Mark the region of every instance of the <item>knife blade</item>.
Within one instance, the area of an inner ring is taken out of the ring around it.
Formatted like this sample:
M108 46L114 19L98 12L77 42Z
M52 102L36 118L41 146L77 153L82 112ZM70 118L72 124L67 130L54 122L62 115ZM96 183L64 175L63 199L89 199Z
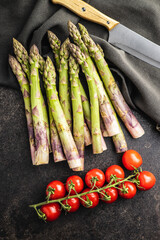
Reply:
M62 5L72 11L79 16L85 19L99 24L104 26L108 29L109 33L108 42L113 45L138 58L158 68L160 68L160 46L145 38L139 34L131 30L123 25L117 21L109 17L82 0L51 0L54 4L58 4Z

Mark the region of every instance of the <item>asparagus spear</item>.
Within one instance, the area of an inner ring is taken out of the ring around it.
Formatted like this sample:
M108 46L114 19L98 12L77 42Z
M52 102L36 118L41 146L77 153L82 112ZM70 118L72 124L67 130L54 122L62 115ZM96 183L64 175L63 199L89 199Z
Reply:
M115 149L117 153L121 153L127 151L128 149L125 137L120 125L119 124L120 129L120 133L116 135L115 134L112 138L115 148Z
M59 71L60 63L60 56L59 58L60 52L61 42L58 38L53 32L49 31L48 32L48 37L50 45L54 54L55 59L56 63L57 70Z
M48 140L47 129L49 128L48 119L46 120L47 113L46 108L40 87L39 70L39 53L38 48L34 45L33 45L30 50L29 63L30 61L30 81L31 101L32 113L34 130L35 134L36 148L35 165L43 164L47 164L49 161L49 144Z
M84 140L85 146L88 146L92 144L92 140L90 132L85 120L84 118Z
M63 150L58 133L54 122L53 115L52 117L50 106L48 109L49 113L50 131L50 149L51 147L50 151L51 153L51 148L53 153L53 158L55 162L59 162L67 159L65 157L63 151ZM45 62L42 56L39 53L39 60L40 72L43 76L44 70L44 66Z
M18 81L22 92L24 101L26 118L27 119L27 123L29 138L30 147L32 162L34 166L35 164L35 153L36 149L35 144L34 133L33 124L31 107L30 98L30 89L29 84L27 80L26 76L22 69L20 64L18 62L13 56L9 55L9 62L10 66Z
M23 45L20 42L13 38L13 44L14 52L16 56L17 59L21 65L23 70L27 76L29 82L30 80L30 70L29 57L27 52ZM42 56L39 54L39 68L41 75L43 72L44 64L44 60ZM45 127L47 127L47 135L50 149L50 136L49 125ZM48 122L48 116L45 108L43 108L44 112L43 114L44 114L45 121ZM43 98L42 94L40 91L41 97L42 98Z
M108 134L103 122L103 120L100 116L100 126L103 137L108 137Z
M79 88L80 90L82 103L84 115L84 117L89 128L91 127L91 117L90 104L88 98L84 89L81 83L80 79L78 79Z
M88 98L82 85L80 79L79 80L79 86L81 94L82 103L84 115L84 117L90 130L91 130L91 117L90 104ZM103 151L105 151L107 148L106 144L103 137L102 132L101 131L101 139ZM101 126L101 122L100 120L100 124ZM101 116L100 119L101 121Z
M58 134L57 129L55 125L55 124L52 114L51 109L49 106L49 111L50 127L50 132L51 140L52 150L53 154L54 162L59 162L67 159L65 157L63 151L63 150L60 139Z
M104 58L104 54L103 50L99 44L95 44L97 45L97 47L101 53ZM88 34L88 33L87 32L87 34Z
M68 65L69 53L68 49L69 39L66 39L64 43L62 45L60 51L60 60L59 77L59 96L61 105L64 112L65 117L70 128L71 129L72 129L72 125L71 110L70 95L69 88L68 71Z
M28 54L26 50L21 43L14 38L13 39L13 46L14 52L18 61L21 65L24 72L27 76L28 80L30 76L29 59L28 61L29 57Z
M126 127L132 136L133 138L137 138L141 137L144 133L144 131L142 127L138 121L125 101L120 91L118 86L115 81L113 76L102 54L102 53L91 38L90 36L85 34L83 37L85 43L88 48L91 55L95 61L96 64L98 69L101 76L107 92L118 114L124 123ZM85 27L81 25L81 29Z
M70 56L69 61L69 70L71 86L71 96L72 104L73 122L73 136L79 153L81 160L81 169L79 170L84 170L84 119L82 106L81 95L80 93L78 81L79 77L79 66L78 64L73 57L74 56Z
M95 85L94 79L87 62L85 56L76 45L70 43L69 46L69 48L72 54L76 59L79 64L80 64L85 75L87 80L89 91L90 98L91 104L91 129L92 139L93 153L96 154L103 152L103 150L101 140L100 120L99 113L99 106L97 92L96 83Z
M86 61L88 65L88 66L92 72L92 75L97 86L97 90L100 107L101 116L102 116L105 126L109 136L112 136L117 134L120 132L119 125L117 121L116 114L111 103L107 94L108 93L106 93L101 80L99 76L92 60L89 55L88 50L81 38L81 36L77 28L74 24L69 21L68 23L69 31L69 32L73 39L75 43L79 46L80 50L84 53L86 57Z
M58 98L58 94L56 88L56 86L55 69L51 60L48 56L44 67L44 75L43 80L45 85L46 91L46 93L48 97L49 102L49 106L51 109L52 115L55 122L56 127L59 134L64 151L66 157L70 168L74 170L81 166L81 161L76 145L72 136L71 132L64 115L60 102Z

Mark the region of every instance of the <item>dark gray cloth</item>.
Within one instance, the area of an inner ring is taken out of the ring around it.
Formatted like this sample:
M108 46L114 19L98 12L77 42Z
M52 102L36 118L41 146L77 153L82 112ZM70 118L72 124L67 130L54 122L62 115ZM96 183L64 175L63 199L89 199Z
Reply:
M7 1L1 0L0 5L0 27L1 31L0 46L1 51L0 58L0 84L8 87L17 88L19 87L16 80L11 71L8 65L8 54L12 52L12 37L17 38L28 50L32 44L36 44L40 50L44 57L51 52L46 33L48 29L52 30L62 41L68 36L67 21L70 20L74 23L80 22L85 25L95 41L100 43L105 52L105 56L115 76L116 80L120 82L123 94L128 103L133 107L142 111L158 123L160 123L160 70L114 47L107 42L108 34L107 30L101 26L81 19L71 12L63 7L52 4L50 0L42 1L25 0ZM126 26L154 42L160 45L160 13L160 4L159 0L136 0L132 1L116 0L93 0L88 2L93 6L107 15L117 20Z

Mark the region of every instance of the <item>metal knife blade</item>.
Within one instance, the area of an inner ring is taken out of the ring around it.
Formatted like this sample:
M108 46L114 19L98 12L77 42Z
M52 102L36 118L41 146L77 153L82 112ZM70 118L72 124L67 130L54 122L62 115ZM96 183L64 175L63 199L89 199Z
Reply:
M160 68L160 46L152 42L140 35L124 26L117 21L107 16L82 0L52 0L53 3L62 5L69 9L75 13L79 16L85 19L90 21L95 22L104 26L109 30L109 35L108 42L117 47L144 61L158 68Z
M158 68L160 68L160 46L150 41L142 36L131 30L119 23L119 24L114 27L110 32L109 30L109 35L108 42L119 48L144 61Z

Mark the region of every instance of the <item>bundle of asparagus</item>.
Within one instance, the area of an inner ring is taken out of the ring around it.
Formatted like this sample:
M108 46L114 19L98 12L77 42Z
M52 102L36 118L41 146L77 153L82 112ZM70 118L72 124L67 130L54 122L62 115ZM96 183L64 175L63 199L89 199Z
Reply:
M94 155L101 153L108 148L107 147L103 137L112 137L117 152L123 152L127 150L127 144L115 112L116 111L133 137L136 138L143 135L144 131L126 103L119 89L105 60L103 51L99 45L96 45L89 35L87 30L83 25L79 24L80 33L74 24L69 21L68 24L69 32L75 44L71 43L68 37L61 46L61 42L53 32L48 31L48 39L53 52L56 65L56 69L55 68L53 63L48 56L46 62L39 53L38 49L34 44L30 50L29 56L27 50L14 38L13 43L14 50L17 60L12 56L9 56L9 63L19 83L23 95L26 113L32 161L33 165L47 164L49 160L49 152L52 147L53 157L55 162L67 160L69 167L75 171L80 171L84 170L84 152L85 146L92 145ZM89 99L84 89L79 74L80 66L86 78L89 92ZM42 76L48 105L48 114L40 86L40 79L39 72ZM59 81L59 91L57 91L56 84L56 70Z

